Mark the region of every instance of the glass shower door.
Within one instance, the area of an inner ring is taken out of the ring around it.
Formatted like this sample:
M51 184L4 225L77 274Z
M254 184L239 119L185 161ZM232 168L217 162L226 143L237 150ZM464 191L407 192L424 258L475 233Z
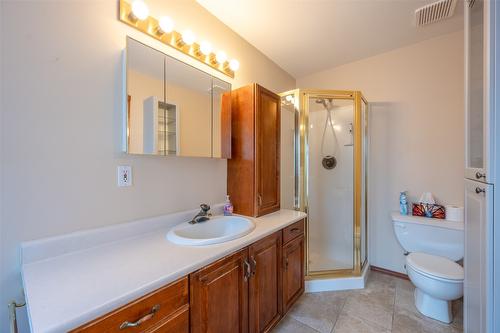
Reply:
M308 270L317 274L330 273L331 271L354 270L354 222L354 139L353 135L354 113L354 101L350 99L337 99L326 96L318 96L308 98L308 152L307 164L308 182Z

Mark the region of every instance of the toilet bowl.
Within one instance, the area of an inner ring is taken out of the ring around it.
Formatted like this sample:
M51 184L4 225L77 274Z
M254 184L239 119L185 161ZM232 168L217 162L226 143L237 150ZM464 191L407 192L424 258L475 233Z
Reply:
M410 279L415 286L415 306L424 315L446 323L451 323L453 318L451 310L451 301L459 298L463 296L463 287L464 271L462 267L456 263L446 258L422 253L410 253L406 259L406 268Z
M453 319L451 309L451 301L463 296L464 269L455 261L462 260L464 251L464 227L463 222L456 222L411 216L405 216L395 213L392 216L394 231L399 242L406 252L406 270L411 281L415 286L415 305L419 312L428 317L447 323L451 323Z

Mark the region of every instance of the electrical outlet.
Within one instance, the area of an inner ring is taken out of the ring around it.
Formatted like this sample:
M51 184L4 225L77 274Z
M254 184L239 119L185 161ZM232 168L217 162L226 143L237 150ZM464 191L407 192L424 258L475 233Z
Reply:
M117 169L117 185L120 187L127 187L132 185L132 170L131 166L118 166Z

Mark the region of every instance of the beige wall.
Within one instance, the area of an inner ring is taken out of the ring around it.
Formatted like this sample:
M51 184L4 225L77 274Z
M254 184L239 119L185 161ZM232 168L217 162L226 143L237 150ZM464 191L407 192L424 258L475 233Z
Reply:
M0 20L4 28L0 39L3 43L2 56L2 79L4 100L1 105L3 120L1 135L3 150L1 158L3 171L2 184L2 257L0 332L8 332L6 304L12 297L21 300L21 282L19 270L19 245L21 241L50 236L193 208L202 202L223 202L226 191L226 161L215 159L137 156L127 156L121 153L122 69L121 57L127 34L171 54L176 52L117 21L117 1L24 1L0 2L4 8ZM181 30L188 27L210 39L215 45L224 47L228 54L240 60L241 68L233 82L234 88L252 82L258 82L270 89L278 92L294 88L295 80L193 1L173 1L149 0L151 13L158 16L166 12L173 17ZM132 165L134 184L131 188L117 188L116 183L116 165ZM20 312L22 331L27 331L24 311Z
M463 205L464 118L463 113L464 106L463 39L463 32L458 32L409 46L298 79L297 86L303 88L319 88L361 90L370 103L370 116L369 197L370 264L404 273L404 255L393 233L390 212L398 209L399 191L408 190L411 200L416 200L423 191L431 191L439 203Z

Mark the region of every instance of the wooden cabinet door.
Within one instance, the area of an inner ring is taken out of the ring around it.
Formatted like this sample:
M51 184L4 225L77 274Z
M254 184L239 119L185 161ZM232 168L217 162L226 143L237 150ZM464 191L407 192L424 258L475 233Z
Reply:
M257 216L264 215L279 210L280 206L280 109L281 105L279 96L264 88L256 85L256 99L256 184Z
M300 236L293 240L283 247L283 309L285 313L304 291L304 237Z
M228 256L191 274L190 279L191 330L191 333L216 333L221 332L248 333L248 273L250 269L248 262L247 248Z
M250 278L249 293L249 331L253 333L256 332L267 332L280 320L282 311L281 264L282 240L281 231L279 231L253 244L249 248L249 260L252 267L252 277Z

